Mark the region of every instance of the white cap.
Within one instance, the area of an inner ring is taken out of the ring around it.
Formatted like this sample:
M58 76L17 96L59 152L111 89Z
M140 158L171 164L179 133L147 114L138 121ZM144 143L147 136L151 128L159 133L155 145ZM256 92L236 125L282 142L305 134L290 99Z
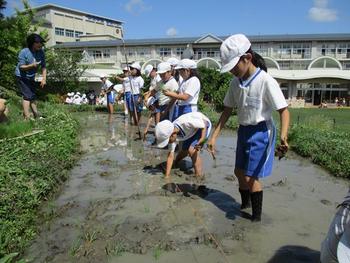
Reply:
M66 94L70 97L74 95L74 92L71 92Z
M245 35L241 34L237 34L231 36L225 40L222 44L220 48L221 62L222 64L221 73L223 73L227 72L231 70L235 67L239 60L242 55L243 55L250 49L251 45L250 41L249 41Z
M82 94L82 98L86 98L86 94Z
M174 124L168 120L165 120L158 123L155 128L155 133L157 141L157 147L162 148L163 148L169 143L169 139L174 130Z
M124 71L129 71L129 68L128 67L124 67L123 70Z
M156 102L156 98L152 96L150 97L149 97L146 103L147 108L148 107L152 105Z
M178 62L179 64L179 60L176 58L172 57L170 58L165 62L167 62L172 66L174 67L177 66Z
M149 77L151 72L152 72L153 68L153 66L149 64L149 65L146 66L144 70L144 75L145 73L146 77Z
M140 66L139 62L135 62L131 64L130 67L133 68L138 69L136 70L141 70L141 66Z
M171 71L171 64L167 62L160 62L162 63L158 64L157 69L157 73L161 74L167 72L167 71Z
M80 96L81 94L82 93L78 92L75 94Z
M182 59L175 68L176 69L183 69L181 68L190 69L196 69L197 67L197 65L195 61L190 59Z

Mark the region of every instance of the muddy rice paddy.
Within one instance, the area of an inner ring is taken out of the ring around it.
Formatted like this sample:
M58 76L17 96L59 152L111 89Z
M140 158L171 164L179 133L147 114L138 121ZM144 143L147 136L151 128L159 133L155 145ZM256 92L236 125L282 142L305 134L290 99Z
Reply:
M114 115L111 119L105 114L84 114L79 117L83 128L81 135L81 158L55 199L46 203L40 216L43 222L40 228L40 233L27 250L24 258L37 262L121 262L125 263L148 262L200 262L204 263L249 262L318 262L320 244L324 237L337 205L346 193L348 188L348 182L333 177L309 161L289 152L288 159L276 160L273 175L263 181L264 187L264 201L262 222L252 224L249 219L249 209L246 214L239 211L240 199L238 189L238 183L233 176L236 138L235 132L227 131L218 141L217 159L215 163L208 152L203 151L205 180L199 183L194 179L190 160L184 160L180 168L174 170L171 180L165 180L162 176L161 163L165 160L167 151L152 147L153 136L149 134L147 143L137 140L136 128L127 124L122 116Z

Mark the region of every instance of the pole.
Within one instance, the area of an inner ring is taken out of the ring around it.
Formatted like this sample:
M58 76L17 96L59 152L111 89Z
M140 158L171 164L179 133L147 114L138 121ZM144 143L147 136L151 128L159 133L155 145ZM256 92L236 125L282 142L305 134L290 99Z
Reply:
M128 77L129 79L131 90L132 99L135 117L138 129L138 130L139 139L143 139L142 138L140 127L139 120L137 115L136 106L134 98L133 87L131 76L129 75ZM121 38L118 38L122 41L123 45L123 50L126 62L126 65L129 70L128 58L127 57L125 45L125 42L122 36Z

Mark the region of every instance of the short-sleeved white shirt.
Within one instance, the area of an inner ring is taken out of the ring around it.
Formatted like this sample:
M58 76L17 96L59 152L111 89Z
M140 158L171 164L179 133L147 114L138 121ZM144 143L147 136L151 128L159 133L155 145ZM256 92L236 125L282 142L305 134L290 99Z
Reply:
M125 77L123 83L124 92L131 92L130 81L129 77Z
M209 126L209 128L211 128L211 123L209 119L203 113L199 112L191 112L182 115L173 122L174 126L180 130L180 131L177 136L176 142L170 144L170 151L174 153L176 146L176 144L181 141L184 141L194 136L198 129L202 129ZM209 134L210 130L206 132Z
M101 88L102 90L106 90L110 88L112 85L113 87L113 83L107 79Z
M198 100L199 98L199 94L201 86L200 82L198 78L194 76L186 80L183 80L180 85L179 89L179 93L182 94L188 94L190 95L189 99L185 101L183 100L178 100L178 105L197 105Z
M135 95L140 94L140 90L144 87L144 81L142 77L140 76L136 76L138 77L131 77L131 86L133 95Z
M149 90L151 91L152 90L156 88L154 87L156 87L158 83L162 81L161 77L160 77L158 73L154 78L151 79L150 86Z
M158 98L158 102L160 106L162 106L167 104L170 102L171 98L163 94L162 90L166 90L174 92L177 92L179 88L177 81L176 82L175 78L171 77L164 85L164 83L163 81L158 83L158 84L155 88L155 89L157 92L156 97Z
M272 119L272 110L278 110L287 107L288 105L281 90L277 81L264 71L258 68L256 71L248 80L243 81L236 77L231 81L230 86L226 94L224 101L224 106L231 107L237 106L238 110L238 121L240 125L255 125L260 122Z

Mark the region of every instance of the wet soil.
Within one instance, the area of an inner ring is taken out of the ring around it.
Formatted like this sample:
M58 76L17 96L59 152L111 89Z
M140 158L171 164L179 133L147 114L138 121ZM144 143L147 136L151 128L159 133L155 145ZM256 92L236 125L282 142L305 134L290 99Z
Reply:
M318 262L320 244L324 238L337 205L346 193L350 183L330 176L327 172L292 153L288 153L287 158L275 162L273 175L263 180L264 190L264 202L262 223L251 223L249 219L251 211L240 212L240 199L237 181L233 175L236 138L235 132L227 131L218 141L217 159L213 160L208 152L202 151L205 176L204 181L198 181L194 178L190 160L186 158L178 168L174 170L171 179L163 179L161 163L166 159L167 151L152 147L153 135L148 135L146 143L137 139L137 129L127 123L122 116L115 115L111 118L104 114L79 114L82 125L81 144L82 157L56 198L46 204L40 216L43 222L38 235L26 252L23 258L37 262L121 262L125 263L146 262L299 262Z

